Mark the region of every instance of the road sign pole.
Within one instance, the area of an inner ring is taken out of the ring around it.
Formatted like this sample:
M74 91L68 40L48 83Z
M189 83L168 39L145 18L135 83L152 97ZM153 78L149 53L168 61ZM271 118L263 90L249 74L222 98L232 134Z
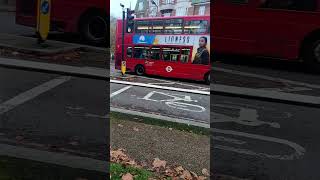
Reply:
M125 12L123 8L122 23L123 21L122 26L122 57L121 61L122 59L121 66L121 71L123 77L126 71L126 65L124 57L124 37L125 31L124 33L125 29Z
M37 30L36 28L38 38L38 42L39 44L44 42L47 39L50 28L50 23L51 5L51 0L38 0L37 3Z

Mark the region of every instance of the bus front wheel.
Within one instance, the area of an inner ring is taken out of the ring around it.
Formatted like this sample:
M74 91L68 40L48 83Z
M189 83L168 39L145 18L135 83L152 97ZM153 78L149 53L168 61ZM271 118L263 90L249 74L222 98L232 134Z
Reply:
M320 39L316 39L318 40L314 41L307 46L304 50L303 55L303 59L306 64L310 70L317 71L315 72L320 72Z
M141 65L137 65L135 68L135 73L140 76L141 76L145 74L145 68Z
M88 13L83 16L80 21L80 33L84 40L89 43L91 44L98 45L108 43L106 42L107 32L107 19L103 14L96 12L90 12L92 13Z

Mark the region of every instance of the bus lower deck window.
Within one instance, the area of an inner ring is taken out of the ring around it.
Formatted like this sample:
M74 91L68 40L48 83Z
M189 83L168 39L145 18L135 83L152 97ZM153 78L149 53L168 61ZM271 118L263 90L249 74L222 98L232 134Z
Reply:
M145 47L134 47L134 58L140 59L144 59L147 58L147 48Z
M180 49L178 48L163 48L162 52L163 58L163 60L168 61L172 61L174 62L178 60L179 58L180 53Z
M181 63L188 63L189 59L190 53L191 52L189 48L182 48L181 53L181 60L180 58Z

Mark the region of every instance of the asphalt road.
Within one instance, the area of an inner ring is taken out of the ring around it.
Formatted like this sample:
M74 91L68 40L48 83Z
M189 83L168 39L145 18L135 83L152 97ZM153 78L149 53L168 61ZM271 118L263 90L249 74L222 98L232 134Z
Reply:
M105 148L107 144L108 135L107 104L109 98L107 84L105 81L63 76L53 75L42 73L2 68L0 68L0 105L0 141L14 140L10 142L20 141L22 138L26 142L33 144L37 143L40 147L50 145L56 148L70 149L95 158L102 159L106 158Z
M172 91L157 89L141 87L111 83L110 89L111 93L111 107L119 108L129 110L151 114L155 114L168 117L180 119L188 121L204 123L205 124L209 124L210 118L210 99L208 95L195 94L176 91Z
M210 125L213 133L212 140L212 167L214 172L252 180L316 180L320 179L320 174L317 168L320 160L320 152L319 140L320 142L319 123L320 109L308 107L262 101L215 95L211 91L211 118ZM223 57L223 61L218 61L213 64L213 83L235 86L305 95L314 96L320 96L320 80L319 75L309 72L300 63L270 60L266 59L239 57L240 56L231 56L227 57Z

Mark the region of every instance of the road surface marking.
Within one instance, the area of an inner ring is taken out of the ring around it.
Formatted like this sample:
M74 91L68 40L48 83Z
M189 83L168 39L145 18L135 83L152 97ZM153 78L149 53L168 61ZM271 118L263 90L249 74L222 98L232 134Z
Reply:
M127 90L133 86L127 86L125 87L110 94L110 98L111 98Z
M35 98L40 95L64 83L70 80L72 78L68 76L61 76L57 78L56 78L42 84L27 91L22 93L7 101L0 104L0 115L7 112L24 103Z
M283 139L265 136L254 134L252 134L241 132L229 130L223 130L214 128L210 128L213 133L218 133L226 135L230 135L234 137L235 136L237 136L241 138L246 138L263 141L275 143L288 146L294 150L294 153L287 155L268 154L264 152L255 152L251 150L242 148L223 145L221 145L214 143L213 148L219 149L227 151L235 152L237 153L249 155L261 157L266 157L271 159L288 160L292 160L301 158L305 153L306 151L303 147L293 142ZM227 142L229 142L230 144L230 142L227 138ZM224 140L221 137L220 140ZM232 144L236 144L238 143L234 143Z
M131 115L144 117L149 118L162 120L172 122L184 124L200 127L206 128L210 128L210 124L205 122L194 120L196 119L181 118L177 118L160 115L156 114L141 112L132 110L122 109L123 108L110 107L110 111L113 112L117 112L125 114L129 114Z
M143 100L157 102L161 103L163 102L168 106L172 108L178 109L186 111L195 112L202 112L207 111L205 110L207 109L202 106L194 104L191 104L191 102L198 102L197 100L193 100L192 101L191 96L183 95L168 93L160 92L156 91L152 91L150 92L142 98L137 98ZM156 95L158 95L166 97L165 99L156 99L152 97Z
M232 74L240 75L244 76L258 78L273 81L282 82L288 84L293 84L301 86L303 86L316 89L320 89L320 85L313 84L296 81L281 78L277 78L270 76L257 74L245 72L237 71L238 70L233 70L217 67L212 67L212 70L219 71Z
M126 81L114 80L110 80L111 83L121 84L135 86L150 88L160 89L164 90L168 90L182 92L192 93L195 94L210 95L210 92L206 91L202 91L189 89L185 89L172 87L168 87L156 85L141 83L130 82Z

